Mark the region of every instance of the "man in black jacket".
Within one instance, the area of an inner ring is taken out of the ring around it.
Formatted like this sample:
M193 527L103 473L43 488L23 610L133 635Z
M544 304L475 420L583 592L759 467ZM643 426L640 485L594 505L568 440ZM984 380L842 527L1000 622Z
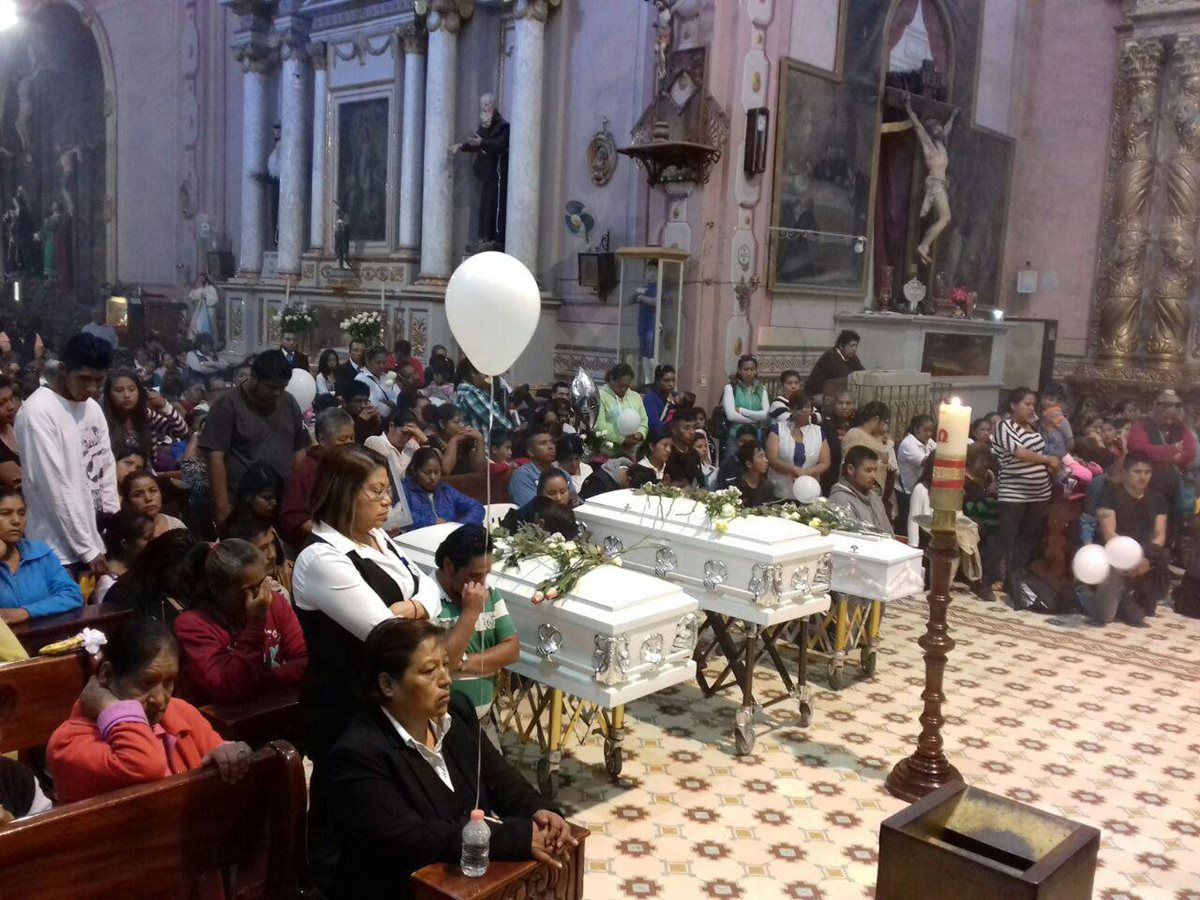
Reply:
M364 371L366 363L367 345L363 340L352 339L349 344L349 359L335 369L335 392L345 400L348 385L356 380L359 372Z

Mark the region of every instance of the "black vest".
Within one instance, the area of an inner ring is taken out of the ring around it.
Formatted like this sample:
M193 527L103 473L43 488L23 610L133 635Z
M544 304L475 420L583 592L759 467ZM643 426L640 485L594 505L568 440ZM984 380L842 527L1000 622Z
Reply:
M309 659L301 692L301 705L305 731L305 748L311 759L320 760L329 752L355 713L365 706L367 684L364 643L322 611L296 608L295 612L304 633ZM364 581L387 607L406 600L399 586L380 566L352 551L347 556ZM414 595L420 583L420 572L389 543L385 546L406 566L414 581ZM328 542L312 534L305 546Z

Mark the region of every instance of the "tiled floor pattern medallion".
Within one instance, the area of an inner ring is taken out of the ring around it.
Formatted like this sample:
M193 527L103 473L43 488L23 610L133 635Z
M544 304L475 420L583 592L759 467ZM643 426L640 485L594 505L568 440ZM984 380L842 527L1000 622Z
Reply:
M809 678L818 688L812 727L800 729L791 701L770 708L760 719L753 755L736 758L731 735L737 699L732 695L704 700L692 683L630 705L624 767L619 785L606 779L600 741L572 746L564 763L560 800L574 819L590 828L584 896L591 900L632 897L838 900L873 897L880 821L904 806L885 791L883 781L892 765L914 748L924 668L916 639L924 632L925 602L915 599L891 605L886 614L876 676L834 693L824 689L821 665ZM1147 629L1088 627L1079 616L1043 618L960 597L950 611L954 648L946 671L946 752L971 784L1100 828L1103 834L1095 893L1096 900L1200 900L1200 623L1163 609ZM510 757L531 774L539 749L531 745L510 750ZM781 691L780 682L760 668L758 683L768 697Z

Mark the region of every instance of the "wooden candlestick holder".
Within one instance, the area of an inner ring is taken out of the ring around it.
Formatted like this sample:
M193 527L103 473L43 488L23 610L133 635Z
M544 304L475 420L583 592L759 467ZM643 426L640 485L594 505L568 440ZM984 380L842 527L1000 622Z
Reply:
M930 558L931 589L928 598L929 611L926 632L917 642L924 651L925 670L924 708L919 718L922 728L915 753L896 764L886 779L886 787L892 795L910 802L917 800L950 782L963 780L958 771L945 757L941 732L944 721L942 706L945 700L943 689L944 671L948 653L956 645L948 633L947 620L953 564L958 552L956 528L957 512L935 509L931 529Z

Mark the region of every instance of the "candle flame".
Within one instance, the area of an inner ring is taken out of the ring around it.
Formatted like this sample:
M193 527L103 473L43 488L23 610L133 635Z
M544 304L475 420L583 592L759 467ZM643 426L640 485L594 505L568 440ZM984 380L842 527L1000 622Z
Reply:
M952 396L949 400L949 404L955 406L961 406L962 404L961 399L956 396Z

